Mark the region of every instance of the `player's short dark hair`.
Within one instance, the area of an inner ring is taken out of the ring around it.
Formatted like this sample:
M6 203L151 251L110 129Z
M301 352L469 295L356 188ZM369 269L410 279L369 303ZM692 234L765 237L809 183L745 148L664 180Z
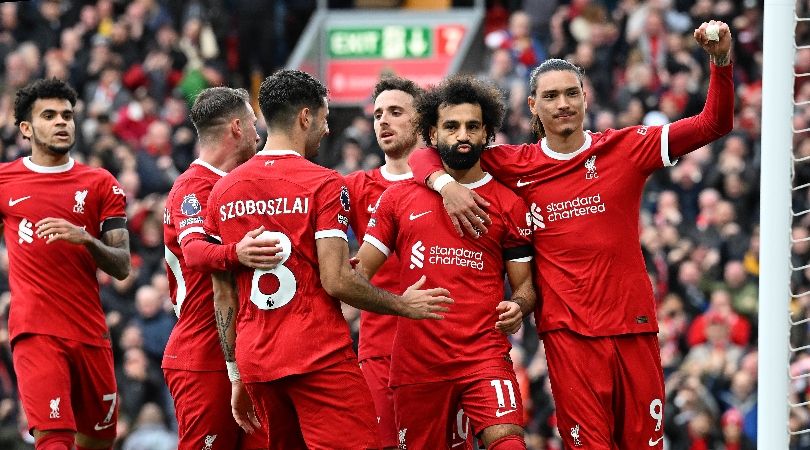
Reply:
M77 93L67 82L54 78L49 79L40 79L33 82L18 90L16 94L14 105L15 125L18 126L23 121L30 121L31 117L33 104L39 99L61 99L68 100L72 106L75 106L77 99Z
M212 87L201 91L195 100L190 112L191 119L199 135L203 136L210 129L229 122L233 118L246 116L247 110L246 104L249 100L249 93L244 89L237 89L226 87Z
M419 98L424 92L424 90L411 80L393 75L383 77L375 86L372 97L374 101L383 92L391 90L397 90L402 91L410 95L415 100Z
M540 65L533 69L530 75L529 85L530 91L529 95L535 98L538 85L538 80L541 74L553 71L569 71L575 73L582 88L584 84L583 79L584 73L583 69L566 60L560 59L548 59ZM537 115L532 115L531 122L532 129L538 136L545 137L545 130Z
M483 124L487 131L487 142L491 142L501 125L505 114L505 108L502 102L502 94L498 88L493 85L469 76L462 76L456 75L447 78L438 85L431 87L417 100L418 128L425 142L431 144L430 129L438 125L439 110L442 106L466 104L477 104L481 107Z
M286 127L290 125L300 110L305 107L317 112L324 105L324 98L328 92L325 86L318 80L307 73L296 70L282 69L269 76L262 82L259 92L259 105L268 127L272 133L274 127Z

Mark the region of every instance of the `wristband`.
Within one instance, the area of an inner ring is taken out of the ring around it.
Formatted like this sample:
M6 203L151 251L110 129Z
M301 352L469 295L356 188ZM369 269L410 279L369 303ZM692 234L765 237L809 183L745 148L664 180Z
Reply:
M436 179L433 184L433 188L436 192L441 193L442 188L443 188L448 184L452 182L457 181L450 175L446 173Z
M241 381L241 377L237 365L235 361L226 361L226 366L229 380L232 382Z

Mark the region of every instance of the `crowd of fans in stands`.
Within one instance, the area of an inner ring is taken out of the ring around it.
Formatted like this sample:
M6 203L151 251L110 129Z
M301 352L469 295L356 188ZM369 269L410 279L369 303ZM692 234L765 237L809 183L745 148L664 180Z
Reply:
M585 69L589 129L594 131L631 125L668 123L701 111L709 61L692 39L692 30L708 19L724 20L733 28L736 96L735 132L681 160L674 168L657 172L648 182L639 220L644 255L658 302L659 336L667 386L665 428L670 450L752 449L756 440L757 346L761 78L762 66L762 3L756 0L506 0L488 2L483 42L490 57L478 75L500 86L509 111L498 141L516 143L534 140L526 101L528 72L547 57L566 58ZM160 371L162 352L174 322L163 260L162 223L164 198L176 176L195 158L195 133L188 117L189 104L203 87L224 84L251 89L285 59L314 5L299 1L39 0L0 4L0 161L10 161L27 154L29 144L20 138L12 113L14 92L36 77L56 77L68 80L80 94L74 157L112 172L126 189L133 258L133 272L122 282L100 273L103 304L112 334L119 386L121 449L174 448L172 404ZM530 319L514 339L513 359L517 366L527 412L527 441L529 449L560 449L543 350ZM8 261L3 250L0 259L0 448L24 448L25 420L18 405L5 323L10 297L7 280ZM382 163L369 117L361 113L323 145L320 162L344 173L374 167ZM797 218L794 226L793 267L810 263L809 219ZM810 268L793 272L792 292L810 292ZM790 429L810 428L810 412L793 409ZM793 299L794 318L810 314L810 294ZM810 372L810 353L799 353L792 362L793 374ZM799 378L791 391L794 402L808 400L810 384ZM793 327L793 345L810 344L810 328ZM810 72L810 50L798 50L796 72ZM795 186L810 182L810 163L796 169ZM810 157L810 141L796 137L795 156ZM810 100L810 83L796 83L796 101ZM796 194L794 210L810 209L807 189ZM810 437L802 434L791 441L791 449L810 449ZM810 128L810 114L796 114L794 128ZM357 330L358 314L347 307L344 313ZM797 38L810 41L810 29L799 28Z

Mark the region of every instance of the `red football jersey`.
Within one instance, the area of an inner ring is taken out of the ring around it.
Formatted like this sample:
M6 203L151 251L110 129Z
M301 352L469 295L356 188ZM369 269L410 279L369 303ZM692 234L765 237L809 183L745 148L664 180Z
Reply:
M542 298L538 303L538 320L541 332L564 328L586 336L605 336L658 331L652 289L641 254L638 223L641 194L648 175L656 169L674 164L671 160L695 150L732 130L734 115L733 67L710 64L710 80L706 103L700 114L662 126L638 126L598 133L587 133L584 145L572 154L561 154L553 151L544 143L495 146L484 152L481 159L483 167L530 204L531 216L534 223L537 276ZM443 167L437 152L417 150L408 160L418 180Z
M639 126L599 133L587 133L583 147L570 154L561 154L550 149L543 140L538 144L493 146L482 154L482 165L529 203L535 234L537 274L542 295L541 332L563 328L588 336L604 336L658 331L652 288L641 253L638 223L641 194L648 176L656 169L671 165L666 139L662 139L669 126L660 126Z
M4 235L9 257L9 274L12 296L9 321L9 329L11 340L24 333L44 334L71 339L93 345L110 346L109 335L99 297L99 288L96 276L97 265L89 251L83 246L60 240L46 245L47 238L37 238L35 224L46 217L61 218L83 228L95 238L100 238L103 221L112 218L126 218L125 208L126 200L124 191L109 172L78 163L71 159L65 165L54 167L37 166L28 157L0 165L0 183L3 187L4 198L0 201L0 211L5 230Z
M495 330L497 304L504 299L505 258L527 262L531 260L531 231L527 223L527 208L522 200L487 174L481 181L467 185L492 204L489 212L493 222L486 234L477 239L462 238L457 235L444 209L441 196L413 181L399 183L386 190L370 222L364 240L388 255L397 251L402 259L400 278L403 286L410 286L424 274L427 278L424 288L445 287L455 302L441 321L399 319L393 345L390 386L454 379L497 364L492 360L503 362L510 349L508 338Z
M234 270L239 294L239 313L237 319L236 359L243 380L247 382L271 381L289 375L311 372L355 356L352 349L348 326L341 313L339 301L328 295L321 285L315 239L337 237L346 239L350 207L349 192L338 173L310 162L293 151L259 151L257 155L217 182L210 196L204 228L207 234L226 243L238 242L249 231L264 225L270 237L279 239L283 248L281 263L271 271L242 268Z
M362 242L369 221L377 203L384 190L397 182L414 178L412 173L394 175L387 172L384 166L373 170L355 172L345 177L346 182L349 189L351 201L350 223L359 242ZM397 316L378 314L365 311L360 312L360 324L358 354L361 361L368 358L386 356L390 356L396 326ZM400 270L400 261L396 254L391 254L371 280L372 284L380 288L398 294L404 291L399 282Z
M171 297L178 320L173 329L164 352L162 368L201 371L226 370L222 358L217 357L221 350L214 315L211 274L188 269L180 244L193 235L204 235L205 206L212 188L226 173L200 160L195 160L186 171L178 177L167 197L164 213L164 231L165 257Z

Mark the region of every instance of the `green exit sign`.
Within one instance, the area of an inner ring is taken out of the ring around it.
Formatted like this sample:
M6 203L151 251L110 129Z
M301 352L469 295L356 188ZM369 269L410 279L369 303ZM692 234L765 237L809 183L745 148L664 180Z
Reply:
M426 58L432 56L432 31L430 27L414 26L393 26L354 28L330 28L327 33L328 45L328 53L331 58L348 59L390 59L413 58Z

